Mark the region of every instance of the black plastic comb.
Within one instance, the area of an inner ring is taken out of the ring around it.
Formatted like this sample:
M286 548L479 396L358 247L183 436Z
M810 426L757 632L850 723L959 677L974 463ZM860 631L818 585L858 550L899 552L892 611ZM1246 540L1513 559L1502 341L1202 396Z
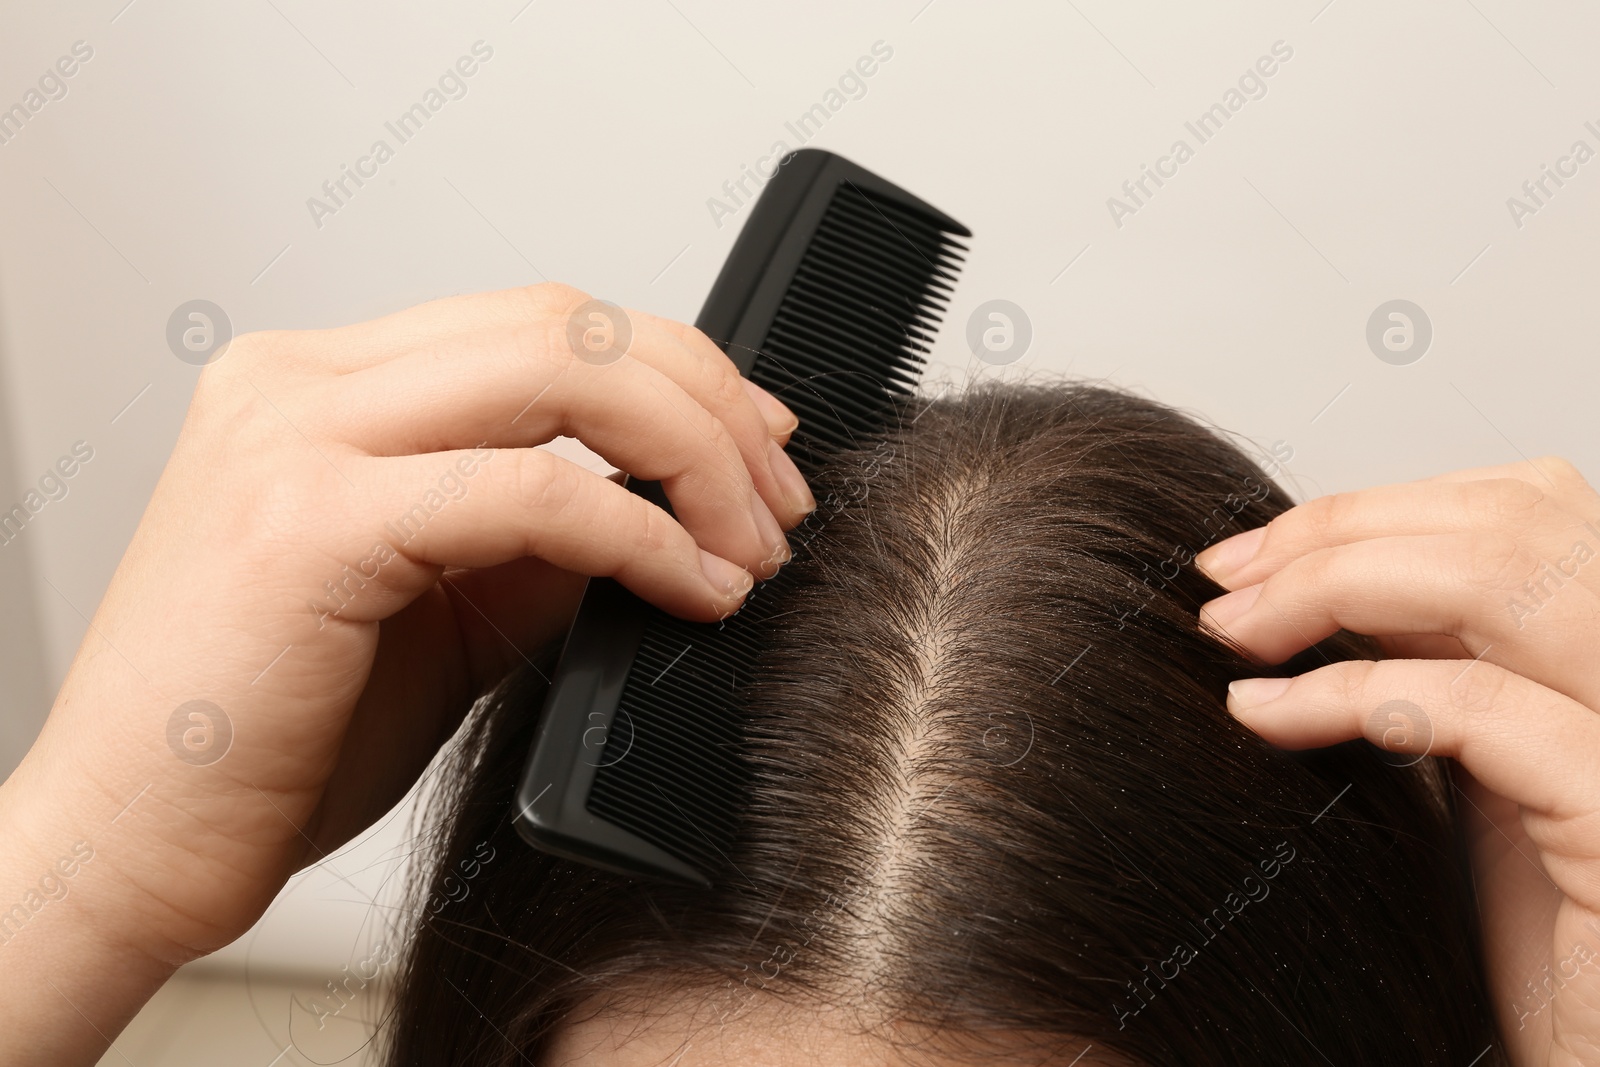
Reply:
M518 792L516 827L528 843L548 852L620 872L707 885L725 866L748 779L743 750L745 725L735 698L754 671L773 602L803 548L778 576L755 587L738 613L716 624L687 623L649 605L610 579L590 580L557 665ZM874 174L834 154L808 148L787 155L755 204L695 324L720 344L742 374L783 400L801 418L786 450L808 480L835 452L860 445L892 428L917 382L965 248L954 237L971 237L961 224ZM671 510L659 483L630 481L629 488Z

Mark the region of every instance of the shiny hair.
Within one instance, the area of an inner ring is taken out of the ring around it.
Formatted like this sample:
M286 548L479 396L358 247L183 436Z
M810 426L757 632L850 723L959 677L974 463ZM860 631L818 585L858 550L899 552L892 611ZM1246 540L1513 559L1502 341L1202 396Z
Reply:
M1293 504L1256 461L1225 436L1175 409L1122 391L1081 384L987 386L928 404L894 433L837 458L813 484L824 520L792 564L795 581L746 692L754 781L728 868L710 889L638 881L534 852L511 829L513 794L554 652L547 649L474 710L452 754L421 895L437 900L451 877L465 890L425 913L410 943L388 1036L390 1065L537 1063L562 1025L587 1013L692 1004L706 1026L723 1025L760 998L798 1010L845 1006L888 1042L888 1023L912 1023L972 1055L1028 1050L1069 1060L1083 1048L1144 1064L1350 1063L1469 1064L1496 1040L1482 977L1474 896L1443 765L1428 757L1407 766L1363 740L1300 754L1275 749L1236 722L1223 706L1229 680L1379 655L1370 639L1340 632L1283 664L1264 667L1198 627L1197 607L1224 591L1190 564L1205 545L1266 522Z

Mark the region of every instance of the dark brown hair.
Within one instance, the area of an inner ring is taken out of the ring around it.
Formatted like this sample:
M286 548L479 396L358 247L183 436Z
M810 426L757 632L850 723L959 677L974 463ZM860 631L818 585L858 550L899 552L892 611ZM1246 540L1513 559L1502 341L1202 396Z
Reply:
M1304 754L1275 750L1233 720L1223 706L1228 681L1378 654L1369 640L1341 632L1283 665L1263 668L1198 628L1197 607L1223 591L1189 564L1206 544L1265 523L1293 503L1243 450L1182 412L1117 390L1076 384L983 387L930 405L894 435L840 458L813 484L821 504L775 633L747 692L756 778L730 867L711 890L639 882L533 852L511 830L512 795L544 683L525 669L475 712L457 745L426 893L438 900L452 879L465 890L426 912L410 946L389 1035L391 1065L537 1064L552 1034L583 1005L620 996L647 1009L674 989L693 991L710 1026L758 995L797 1005L852 1005L868 1028L898 1020L1014 1054L1018 1035L1067 1062L1087 1044L1147 1064L1468 1063L1496 1041L1480 973L1474 905L1441 767L1431 759L1403 768L1364 740Z

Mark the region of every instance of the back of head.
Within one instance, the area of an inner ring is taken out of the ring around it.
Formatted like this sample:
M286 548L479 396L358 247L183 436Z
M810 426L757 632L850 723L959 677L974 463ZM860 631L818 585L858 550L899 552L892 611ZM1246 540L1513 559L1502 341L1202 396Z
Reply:
M1229 680L1377 654L1367 641L1341 633L1281 666L1262 668L1199 629L1197 607L1223 590L1187 564L1208 543L1267 522L1291 502L1238 447L1171 408L1106 388L994 386L935 403L891 437L842 457L813 485L822 503L747 701L756 776L739 841L712 889L645 884L529 851L510 827L512 796L543 683L526 670L476 712L461 747L429 884L432 900L412 941L391 1031L393 1065L553 1063L585 1019L646 1031L670 1024L686 1043L821 1020L897 1057L1022 1062L1139 1063L1471 1063L1494 1039L1479 971L1470 884L1450 821L1448 783L1432 760L1398 768L1364 741L1306 754L1276 751L1234 721L1223 706Z

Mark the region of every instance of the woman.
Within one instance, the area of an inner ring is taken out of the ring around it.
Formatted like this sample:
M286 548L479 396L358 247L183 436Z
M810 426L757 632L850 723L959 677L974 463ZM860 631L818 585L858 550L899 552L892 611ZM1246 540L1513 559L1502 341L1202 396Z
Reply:
M1502 1054L1488 1027L1443 798L1457 796L1476 874L1488 997L1511 1063L1582 1062L1600 1031L1595 933L1600 680L1592 663L1595 495L1569 465L1550 459L1311 502L1258 525L1288 505L1230 448L1122 398L1076 393L1077 413L1041 394L973 400L925 414L810 562L794 622L750 697L764 762L740 855L749 882L722 879L710 897L624 886L511 848L498 776L522 755L514 716L486 714L473 723L486 763L467 777L445 860L458 864L482 840L506 844L420 937L394 1046L400 1062L564 1059L611 1044L689 1065L698 1047L749 1061L791 1047L850 1063L892 1056L1161 1057L1192 1026L1194 1057L1319 1056L1289 1042L1311 1023L1322 1055L1444 1062L1484 1036L1483 1064ZM0 885L7 901L0 1034L6 1062L89 1063L173 969L244 932L290 875L360 831L404 793L479 695L563 630L585 574L609 574L661 608L702 621L726 615L786 551L782 538L815 504L780 448L795 423L779 401L743 386L712 344L693 330L634 312L629 356L602 367L572 358L565 324L584 294L543 286L438 302L355 328L242 337L205 372L176 450L34 749L0 791ZM623 469L664 483L680 522L609 482L528 447L561 432L578 436ZM1225 708L1268 742L1296 750L1365 738L1400 754L1456 756L1465 770L1449 793L1428 761L1394 768L1360 743L1296 757L1278 754L1223 717L1223 685L1246 673L1296 676L1284 692L1236 683ZM1364 650L1338 628L1379 635L1392 660L1322 660ZM882 532L921 569L861 542ZM1034 464L1022 473L983 460L987 450ZM437 1015L442 1046L415 1032ZM1095 437L1095 404L1114 424Z
M1249 661L1202 630L1197 609L1221 590L1187 563L1198 550L1287 511L1288 501L1241 451L1169 408L1104 388L984 388L921 410L898 434L839 460L815 485L828 517L797 560L748 701L757 773L738 844L712 890L643 884L530 852L512 830L513 794L550 665L524 667L480 716L450 768L442 841L393 1022L392 1066L428 1064L991 1063L1279 1064L1297 1062L1466 1064L1495 1041L1480 970L1470 883L1450 820L1450 787L1432 758L1399 765L1364 740L1297 759L1255 738L1224 709L1228 682L1254 673ZM1286 673L1375 653L1369 642L1340 635L1293 659Z

